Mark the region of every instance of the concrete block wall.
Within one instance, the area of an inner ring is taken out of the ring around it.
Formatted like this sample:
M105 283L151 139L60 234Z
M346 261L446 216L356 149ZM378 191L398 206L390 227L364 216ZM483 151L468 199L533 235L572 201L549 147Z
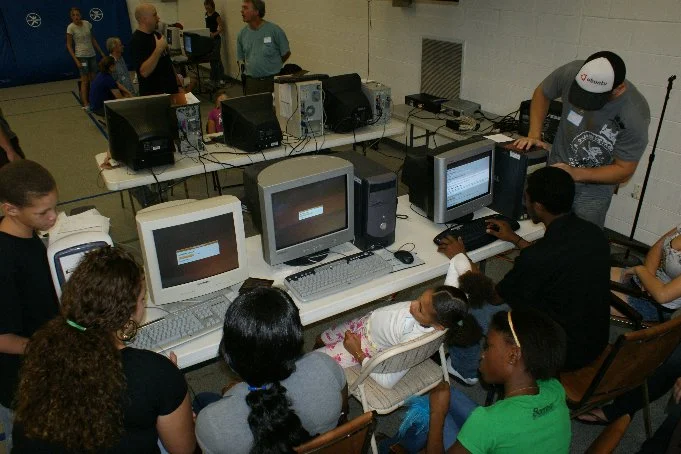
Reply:
M290 39L292 51L291 61L313 72L336 74L352 72L386 83L392 87L394 99L398 102L407 94L418 92L420 87L421 39L425 37L464 42L464 59L461 97L482 103L484 110L505 114L514 111L522 100L530 98L534 88L554 68L573 59L583 58L598 50L609 49L621 55L628 67L628 77L647 98L651 109L650 143L634 177L615 195L606 223L607 227L626 234L630 231L637 202L631 195L643 179L664 99L667 77L681 73L681 12L678 0L464 0L457 3L418 0L409 8L393 7L391 0L268 0L266 18L282 26ZM669 102L636 235L637 239L652 244L659 235L681 222L681 79ZM223 53L226 69L233 77L238 74L234 51L237 33L242 27L239 0L216 0L216 7L227 23ZM176 19L182 22L203 21L203 6L201 0L179 0L175 3L160 3L166 10L176 6Z

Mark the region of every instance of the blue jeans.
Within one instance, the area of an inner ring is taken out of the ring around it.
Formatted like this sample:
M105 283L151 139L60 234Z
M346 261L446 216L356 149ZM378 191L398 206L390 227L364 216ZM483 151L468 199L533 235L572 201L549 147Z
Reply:
M445 420L443 432L443 443L445 450L452 446L456 441L459 431L473 410L480 406L461 391L452 387L451 390L449 410ZM410 453L417 453L426 447L428 434L427 428L420 427L416 425L412 425L407 430L404 437L400 438L398 434L388 439L382 441L379 445L379 454L388 453L391 446L398 444Z
M5 437L5 452L10 453L12 449L12 432L13 428L14 412L10 409L0 405L0 423L2 423L3 430Z
M201 410L210 404L219 401L222 397L220 394L211 392L202 392L197 394L192 402L192 408L194 412L198 415Z
M453 346L449 347L450 361L453 368L461 374L463 378L476 378L478 369L481 352L481 347L480 342L468 347L461 347ZM480 308L471 309L471 314L477 322L486 336L492 316L496 313L502 311L509 311L510 307L506 304L497 305L485 304Z

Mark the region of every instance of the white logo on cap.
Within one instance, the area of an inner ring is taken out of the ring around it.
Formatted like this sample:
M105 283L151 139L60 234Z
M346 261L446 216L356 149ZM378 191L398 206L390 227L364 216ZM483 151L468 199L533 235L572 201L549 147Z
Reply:
M614 87L614 71L609 61L604 56L585 63L575 78L575 80L579 87L591 93L605 93L611 91Z

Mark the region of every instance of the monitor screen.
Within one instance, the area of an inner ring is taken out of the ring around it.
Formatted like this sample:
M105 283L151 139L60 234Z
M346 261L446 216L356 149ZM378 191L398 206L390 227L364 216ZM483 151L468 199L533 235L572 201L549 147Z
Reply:
M265 261L271 265L287 262L311 255L340 244L354 240L354 172L352 164L344 159L327 155L288 158L274 163L259 172L257 176L258 208L262 224L262 235L263 253Z
M236 237L234 225L233 214L229 213L210 218L160 229L153 231L154 244L164 246L157 250L157 254L162 288L167 288L210 277L236 269L239 265L238 256L232 252L236 250Z
M240 201L234 196L221 196L203 200L183 200L168 202L139 211L136 218L147 274L147 284L153 301L157 304L171 303L218 291L243 281L248 277L243 221Z
M481 197L489 193L491 189L492 180L491 177L491 153L469 157L461 161L452 163L447 166L446 177L446 201L447 209L453 208L462 204Z
M187 53L192 53L192 39L190 34L185 33L183 36L184 46L186 54Z
M272 206L275 234L275 243L278 250L323 236L347 228L347 204L346 183L344 175L301 186L273 194L272 199Z

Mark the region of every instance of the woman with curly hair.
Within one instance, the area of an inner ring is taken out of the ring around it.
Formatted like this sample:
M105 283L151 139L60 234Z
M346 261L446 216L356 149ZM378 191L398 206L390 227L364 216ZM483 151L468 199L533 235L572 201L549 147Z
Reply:
M228 308L225 315L224 329L220 349L227 364L243 381L230 388L221 399L201 410L197 418L196 427L197 441L205 454L287 453L316 434L323 433L335 427L341 413L346 382L344 372L335 361L323 353L315 352L303 355L303 329L297 308L288 294L278 288L258 288L238 297Z
M146 289L142 269L129 254L117 248L106 247L87 254L64 287L60 315L35 333L29 342L20 375L14 432L14 453L68 453L79 452L144 453L159 452L158 439L170 453L193 453L195 446L193 418L185 380L182 374L170 360L153 352L126 347L124 341L133 337L143 316Z

